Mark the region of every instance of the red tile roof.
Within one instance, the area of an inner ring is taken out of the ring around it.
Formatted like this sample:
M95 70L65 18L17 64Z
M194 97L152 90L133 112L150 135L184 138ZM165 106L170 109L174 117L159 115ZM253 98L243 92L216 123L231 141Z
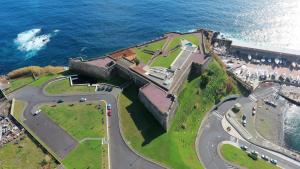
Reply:
M136 55L135 51L133 50L135 49L130 49L132 48L128 49L127 49L113 53L110 55L113 59L119 59L123 57L127 58L126 59L131 61L135 59Z
M140 74L143 74L147 72L142 68L144 67L141 66L133 66L131 67L130 68L130 69Z
M86 63L100 67L106 67L106 65L112 61L113 61L111 58L107 57L103 58L101 58L89 61L86 62Z
M161 111L164 112L168 112L169 109L172 104L172 101L170 97L168 97L168 93L164 90L157 86L152 83L148 83L139 90L147 97L147 99Z
M199 53L194 53L192 57L193 62L199 64L204 64L205 61L204 56L203 54Z

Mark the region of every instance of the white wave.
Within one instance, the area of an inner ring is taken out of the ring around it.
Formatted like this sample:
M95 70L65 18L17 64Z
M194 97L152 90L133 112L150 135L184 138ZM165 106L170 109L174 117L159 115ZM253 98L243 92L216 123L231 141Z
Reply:
M34 56L37 52L46 46L46 44L50 42L50 38L55 35L57 35L55 34L61 30L54 30L53 33L45 34L41 34L41 30L42 31L40 28L37 28L29 30L19 33L16 38L14 41L17 46L17 48L19 51L26 52L26 58Z
M41 29L30 29L32 30L25 31L21 33L18 34L16 40L15 38L15 43L21 44L26 43L26 42L31 40L32 39L39 33L40 33Z
M50 34L47 34L43 35L37 36L26 42L20 45L19 45L18 49L22 51L27 51L25 52L34 51L38 51L44 47L50 40L51 35Z
M197 31L197 29L192 29L188 30L189 34L190 33Z

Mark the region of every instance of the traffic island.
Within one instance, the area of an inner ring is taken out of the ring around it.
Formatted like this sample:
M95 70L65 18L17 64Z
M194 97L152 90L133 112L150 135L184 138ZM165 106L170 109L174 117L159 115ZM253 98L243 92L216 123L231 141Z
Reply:
M225 143L226 144L221 143L218 147L218 152L221 158L228 162L234 166L237 166L238 168L257 169L281 169L277 166L272 164L265 161L264 161L256 156L252 156L250 152L243 151L243 150L236 146L231 144Z

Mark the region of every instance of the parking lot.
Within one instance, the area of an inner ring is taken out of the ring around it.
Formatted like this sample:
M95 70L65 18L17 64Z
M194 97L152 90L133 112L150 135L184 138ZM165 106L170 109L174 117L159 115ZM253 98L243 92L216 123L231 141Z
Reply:
M229 70L242 80L247 83L254 87L254 88L257 87L260 81L268 80L272 80L285 81L294 84L299 84L300 86L300 72L298 68L292 68L291 66L283 65L278 65L274 63L265 62L263 63L259 62L261 63L252 62L238 58L230 57L222 57L223 62L225 63L228 70Z

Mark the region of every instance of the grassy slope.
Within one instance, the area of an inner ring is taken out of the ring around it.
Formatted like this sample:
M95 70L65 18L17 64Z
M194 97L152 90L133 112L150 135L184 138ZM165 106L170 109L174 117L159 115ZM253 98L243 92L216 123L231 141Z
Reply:
M64 104L59 104L55 107L51 107L51 105L45 105L41 107L42 111L44 112L60 126L63 128L75 138L79 141L84 138L89 137L100 137L104 134L101 132L103 127L101 124L101 120L103 116L97 107L98 104L94 103L95 104L85 103L75 103L72 107L71 104L63 103Z
M278 167L260 159L256 160L256 161L251 159L247 154L247 153L236 147L228 144L224 144L221 148L221 153L224 158L228 161L243 167L245 167L249 169L277 169L280 167Z
M152 55L144 53L143 50L150 50L155 51L162 48L164 44L166 41L166 39L164 39L159 41L146 45L148 46L144 46L140 48L136 48L135 51L137 55L137 58L145 64L147 64L150 59L151 59Z
M9 87L8 92L10 92L22 87L34 81L33 77L31 76L29 77L24 77L16 79L13 79L9 81L10 83L10 89Z
M63 162L65 166L69 169L88 169L97 169L101 168L101 152L102 154L101 147L101 142L99 141L85 141L77 146L64 160Z
M65 80L61 80L50 83L45 89L46 92L52 94L67 94L82 93L93 92L95 91L95 87L85 86L87 85L79 86L70 86L69 79L63 79Z
M55 74L51 75L46 75L38 78L37 80L30 84L31 86L40 87L46 82L49 80L50 80L60 75L61 74Z
M151 66L158 66L162 67L169 68L172 63L178 55L180 53L181 49L179 48L169 54L167 57L165 57L161 55L156 58L153 62Z
M17 169L32 168L32 169L36 168L40 168L40 163L44 160L47 155L27 136L24 136L26 137L22 140L21 140L19 144L15 144L11 143L5 145L4 147L0 148L0 168L11 169ZM57 165L52 159L50 163L50 168L56 168Z
M15 118L19 121L21 121L21 118L22 114L24 111L26 104L24 101L16 100L15 101L14 106L14 110L13 114Z
M217 62L213 61L209 66L210 71L199 77L196 77L185 84L185 88L179 96L179 101L180 105L173 120L172 126L168 133L162 133L162 130L156 121L138 100L137 95L137 90L133 87L126 89L120 99L120 110L122 129L126 138L132 147L145 156L167 165L174 169L197 168L203 168L198 159L195 150L194 143L199 126L206 112L214 105L216 100L221 98L228 94L230 94L225 92L225 85L228 78L224 71ZM199 83L203 80L203 76L207 76L209 80L205 88L201 89L199 87ZM235 85L230 93L232 93L237 92ZM180 128L182 125L186 126L185 129Z

